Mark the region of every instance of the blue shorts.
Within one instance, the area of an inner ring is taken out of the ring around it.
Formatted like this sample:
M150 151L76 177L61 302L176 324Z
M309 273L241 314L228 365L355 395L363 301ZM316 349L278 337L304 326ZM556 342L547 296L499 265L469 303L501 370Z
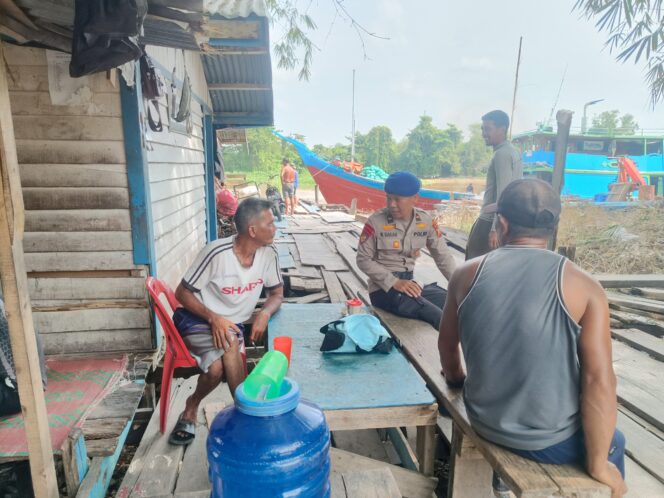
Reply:
M524 457L541 463L552 464L563 464L576 463L584 466L586 457L584 435L582 430L578 430L574 435L567 439L550 447L539 450L522 450L507 448L512 452ZM624 457L625 453L625 438L621 431L616 429L613 436L610 447L608 457L608 461L616 465L624 479L625 475Z

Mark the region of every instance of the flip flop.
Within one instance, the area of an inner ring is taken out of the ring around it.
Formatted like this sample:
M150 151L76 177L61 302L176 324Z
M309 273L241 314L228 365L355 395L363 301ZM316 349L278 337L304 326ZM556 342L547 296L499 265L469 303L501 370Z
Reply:
M169 443L175 445L185 446L191 443L195 437L195 423L190 421L183 420L181 414L174 428L169 437Z

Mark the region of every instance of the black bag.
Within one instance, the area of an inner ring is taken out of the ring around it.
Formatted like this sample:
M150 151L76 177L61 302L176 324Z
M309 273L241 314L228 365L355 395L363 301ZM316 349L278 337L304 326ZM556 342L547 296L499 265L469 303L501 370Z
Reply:
M142 89L143 98L150 100L155 100L160 98L163 94L163 90L162 85L152 61L146 53L144 53L140 59L140 69Z
M143 98L147 100L147 118L150 129L156 132L163 132L163 126L158 100L163 94L163 90L162 85L156 70L148 54L144 53L140 59L140 70ZM156 122L151 111L154 106L158 119Z
M143 52L138 43L138 38L147 10L147 0L75 0L75 9L74 30L72 44L72 56L69 71L71 77L78 77L108 70L139 58Z

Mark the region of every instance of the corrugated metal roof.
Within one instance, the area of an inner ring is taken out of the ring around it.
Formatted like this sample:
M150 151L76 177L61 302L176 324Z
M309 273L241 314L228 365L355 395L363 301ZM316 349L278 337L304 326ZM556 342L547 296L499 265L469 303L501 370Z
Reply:
M223 126L265 126L273 124L273 99L271 61L269 51L264 53L232 54L203 54L202 59L205 75L209 86L213 109L216 115L214 121ZM213 89L216 84L227 85L228 89ZM234 84L245 86L245 88L233 87ZM257 88L250 88L253 84ZM226 113L233 113L232 117Z
M205 0L204 5L205 12L222 16L226 18L247 17L253 14L264 17L266 14L265 5L263 0Z
M266 17L264 0L205 0L204 7L208 24L218 30L222 36L227 32L228 38L214 38L214 28L208 36L208 43L196 39L193 32L172 21L148 16L144 23L144 34L141 38L141 43L196 51L200 49L208 51L201 54L207 83L211 88L210 93L213 106L215 123L221 127L244 126L265 126L273 124L273 94L268 21ZM16 0L17 4L28 12L32 17L71 29L74 17L75 0ZM229 21L245 30L235 30L224 28L223 23ZM226 89L214 89L215 84L226 85ZM221 21L222 26L215 26L214 21ZM206 35L204 22L203 35Z

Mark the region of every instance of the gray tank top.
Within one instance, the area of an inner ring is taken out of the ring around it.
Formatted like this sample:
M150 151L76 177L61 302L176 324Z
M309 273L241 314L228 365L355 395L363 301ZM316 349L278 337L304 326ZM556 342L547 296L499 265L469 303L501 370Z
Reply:
M568 314L561 297L561 282L566 258L546 250L526 247L506 246L488 254L479 267L469 292L459 307L459 330L461 344L467 366L467 376L464 386L464 399L471 424L480 435L500 445L523 450L540 450L560 442L571 436L581 427L580 406L580 368L577 350L580 328Z

